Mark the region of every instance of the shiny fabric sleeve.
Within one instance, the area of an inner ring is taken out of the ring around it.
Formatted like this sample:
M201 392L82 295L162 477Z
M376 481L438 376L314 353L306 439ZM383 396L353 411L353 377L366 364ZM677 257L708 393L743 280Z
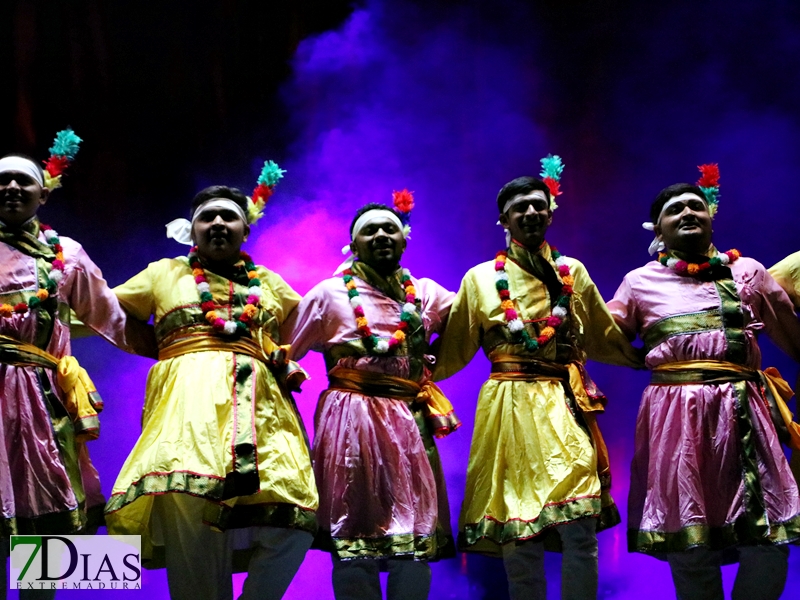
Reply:
M322 352L322 344L328 339L325 335L323 320L325 295L318 293L320 286L316 286L299 302L289 314L288 318L281 324L280 333L282 342L291 345L290 358L294 360L299 360L311 350Z
M279 323L283 323L295 309L301 301L302 297L290 287L288 283L278 274L260 267L259 277L265 277L267 283L278 301L280 308L275 315ZM282 334L280 339L284 339Z
M800 363L800 322L795 314L793 306L786 292L760 264L761 269L756 272L756 278L753 283L756 284L756 289L761 300L757 315L764 324L767 333L772 341L796 362Z
M125 335L128 317L97 266L79 244L71 240L63 239L62 244L67 254L72 256L72 260L68 260L69 269L63 289L69 299L69 305L84 324L118 347L129 352L135 352Z
M644 364L638 350L631 345L627 336L615 321L606 304L582 263L576 262L571 267L577 296L574 308L583 324L584 330L584 345L588 358L604 363L643 369Z
M148 321L151 315L155 314L155 304L153 290L153 284L152 273L153 265L151 264L148 268L129 279L127 282L114 288L113 291L123 308L130 314L142 321Z
M422 279L418 282L422 289L417 292L422 294L422 312L428 340L433 333L442 334L455 297L455 293L446 289L434 281L429 279Z
M639 330L639 320L637 316L637 310L636 299L627 275L617 290L613 298L608 304L608 308L612 316L617 324L630 340L634 340Z
M436 381L452 376L466 366L472 359L480 347L482 331L480 326L478 300L480 296L477 289L477 284L472 273L468 272L464 278L450 309L433 376Z
M793 304L796 310L800 310L800 252L796 252L777 263L767 271L786 292Z

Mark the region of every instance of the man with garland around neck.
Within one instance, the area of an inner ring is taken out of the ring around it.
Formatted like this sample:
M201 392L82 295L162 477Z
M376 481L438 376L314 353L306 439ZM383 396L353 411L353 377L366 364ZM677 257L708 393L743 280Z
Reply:
M387 597L391 600L422 600L428 597L431 576L428 562L454 555L444 479L433 437L443 437L459 425L448 402L430 380L430 337L442 329L454 295L429 279L416 279L400 266L408 230L403 224L413 203L409 191L395 192L395 205L405 212L396 212L383 204L369 204L358 211L350 227L350 249L356 260L345 263L342 274L319 283L307 294L284 327L284 336L291 344L293 358L300 359L310 350L323 352L330 385L320 397L315 420L314 467L320 494L320 546L333 554L333 589L337 600L381 600L379 570L389 571Z
M507 250L468 271L452 307L435 372L436 380L448 377L465 367L481 347L492 364L492 373L479 395L467 474L466 489L459 524L459 549L503 557L512 600L547 598L543 550L562 548L562 599L596 599L598 580L596 531L619 523L619 515L608 492L611 482L607 453L594 416L603 410L605 398L585 373L585 358L634 367L641 366L637 354L615 323L583 264L560 254L544 240L553 215L560 173L563 167L557 155L542 159L544 180L522 176L504 185L497 197L500 222L507 232Z
M243 586L243 599L279 599L283 596L311 544L316 527L315 513L318 501L305 432L290 392L304 376L286 358L286 347L280 346L279 327L301 299L278 274L255 264L242 248L271 188L255 191L253 202L237 189L214 185L199 192L192 201L192 220L175 220L167 226L170 237L194 246L187 256L157 261L114 291L128 311L144 320L153 315L160 356L148 375L141 434L119 474L105 511L109 533L142 535L144 567L166 567L170 598L224 600L232 597L232 549L249 556L248 576ZM269 160L261 175L272 187L283 173Z
M77 241L59 236L52 228L39 221L38 212L50 197L51 190L60 186L60 174L77 151L79 140L70 129L58 135L48 167L57 159L61 170L45 171L31 159L22 155L9 155L0 159L0 264L4 268L0 281L0 417L0 497L2 501L1 562L2 599L7 595L6 559L9 553L9 535L92 533L102 522L103 497L97 472L91 462L84 442L99 437L98 413L103 406L90 380L71 355L70 338L70 309L74 310L88 327L123 350L152 356L156 352L152 333L144 323L128 318L98 269ZM20 590L21 598L53 598L56 590Z
M732 597L737 600L779 599L787 574L788 544L800 540L800 497L780 444L782 440L797 447L800 436L780 393L791 394L789 387L773 373L759 371L761 357L756 335L763 329L785 353L800 363L800 326L787 296L761 264L732 250L721 254L712 246L712 219L718 204L718 170L715 165L702 165L699 184L676 184L661 190L652 205L646 228L656 231L651 250L663 250L658 259L627 274L608 307L630 339L638 335L645 344L647 366L652 372L651 384L644 390L637 420L628 512L628 549L668 560L679 599L723 600L720 564L738 559L739 566Z

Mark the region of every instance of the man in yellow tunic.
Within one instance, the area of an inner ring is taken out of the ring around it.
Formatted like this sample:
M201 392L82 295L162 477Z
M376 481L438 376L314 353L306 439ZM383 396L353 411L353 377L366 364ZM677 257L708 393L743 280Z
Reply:
M587 355L595 360L634 367L642 366L637 354L615 323L582 263L563 256L544 240L551 221L558 178L563 167L558 157L543 159L545 180L521 176L502 187L497 199L501 225L507 230L508 248L493 260L476 266L466 273L450 313L434 378L447 378L467 365L481 346L492 364L492 374L480 390L467 475L465 496L459 523L459 545L462 550L503 556L511 599L547 598L543 562L545 545L562 543L562 599L596 598L597 588L597 529L619 523L619 516L607 491L610 484L607 455L594 418L606 401L582 368Z
M236 541L247 537L252 556L242 598L281 598L303 560L316 528L315 513L318 501L305 433L288 388L294 387L287 376L286 348L276 347L280 325L301 299L278 275L254 263L241 249L253 219L249 201L239 190L216 185L200 192L193 201L193 219L169 230L176 239L186 242L189 235L196 245L187 256L157 261L114 291L127 311L144 320L153 315L160 359L149 373L140 437L122 468L105 511L109 533L142 535L143 554L150 567L166 566L171 598L219 600L232 597L230 535L213 530L237 529Z

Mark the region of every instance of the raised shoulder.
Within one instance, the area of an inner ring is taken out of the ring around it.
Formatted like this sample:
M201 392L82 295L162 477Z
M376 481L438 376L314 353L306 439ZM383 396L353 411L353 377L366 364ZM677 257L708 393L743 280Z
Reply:
M469 279L478 281L483 280L487 277L494 278L495 268L495 260L491 260L479 264L469 269L463 278L465 281Z
M757 260L750 257L740 257L734 264L748 271L763 272L767 270L765 266Z
M588 272L584 264L579 260L575 258L568 256L563 256L568 266L573 277L578 277L588 275Z
M417 279L412 277L413 281L414 281L419 293L429 296L432 295L441 296L451 294L452 292L430 278L421 278Z

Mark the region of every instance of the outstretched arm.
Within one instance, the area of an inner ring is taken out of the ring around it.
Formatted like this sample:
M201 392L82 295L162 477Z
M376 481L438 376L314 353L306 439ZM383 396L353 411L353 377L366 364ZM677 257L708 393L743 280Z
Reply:
M768 272L764 272L759 292L762 300L759 310L759 316L763 322L767 333L775 344L793 359L800 364L800 324L791 301L785 291L773 278Z
M584 345L589 358L600 362L640 369L644 368L644 359L642 350L631 345L632 336L623 330L617 322L594 284L585 269L577 269L574 277L576 288L580 285L580 300L576 309L581 308L585 313L581 317L584 323L584 332L585 338Z
M308 351L313 349L320 350L325 336L323 321L325 306L324 296L317 295L314 287L291 311L285 321L281 324L280 333L281 342L291 346L289 357L296 362L306 355Z
M103 277L99 268L88 256L83 249L79 247L76 254L76 262L69 281L70 305L78 319L87 327L125 351L153 358L157 357L157 346L152 326L126 311Z
M469 272L464 278L450 310L446 325L438 351L436 366L433 375L433 379L438 381L451 376L466 366L471 360L480 347L481 331L477 302L478 296L474 279Z
M796 252L777 263L769 269L769 273L788 295L796 310L800 310L800 252Z

